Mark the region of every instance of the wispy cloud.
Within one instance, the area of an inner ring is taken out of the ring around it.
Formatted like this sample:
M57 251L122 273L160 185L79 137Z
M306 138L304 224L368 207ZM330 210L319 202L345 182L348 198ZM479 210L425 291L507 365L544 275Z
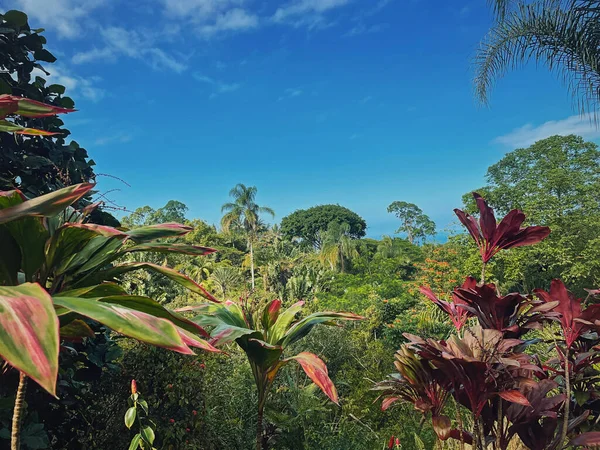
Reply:
M258 27L260 20L259 16L242 7L245 0L162 0L165 14L167 17L190 22L199 35L205 38L211 38L219 35L231 33L251 30Z
M368 95L364 97L358 101L362 104L365 104L369 102L374 99L374 97L370 95Z
M50 27L57 32L60 37L72 39L80 37L84 31L81 25L86 23L85 19L89 16L97 9L105 4L105 0L15 0L7 3L20 10L26 11L30 19L37 24L46 27Z
M291 25L297 27L305 26L311 29L316 28L325 28L333 24L325 18L326 13L334 9L348 4L351 0L295 0L277 9L273 15L272 20L277 23L282 23Z
M594 124L593 119L589 114L581 116L571 116L565 119L553 121L549 121L537 126L531 124L527 124L510 132L510 133L495 138L493 142L514 148L521 147L526 147L534 143L539 140L555 135L565 135L574 134L591 139L600 137L600 130L596 124Z
M85 78L78 76L67 70L63 66L57 65L53 65L45 69L51 74L48 75L40 69L34 68L32 72L32 77L39 76L47 80L51 83L59 84L65 86L68 94L81 96L91 101L96 102L100 100L106 96L106 91L96 85L102 80L98 77L93 77Z
M297 97L303 94L303 90L299 88L287 88L289 89L285 89L284 93L278 97L278 101L280 101L291 98Z
M241 88L242 84L237 82L231 83L224 82L220 80L215 79L211 77L203 75L197 72L192 75L195 80L199 82L208 84L213 88L213 92L211 93L210 98L213 98L220 94L235 92Z
M132 141L133 135L127 132L119 131L121 132L110 132L94 141L95 145L100 146L111 144L122 143L127 143Z
M360 22L350 29L350 30L343 34L344 37L351 37L359 35L368 34L378 33L390 27L388 23L382 23L370 25L368 26L361 22Z
M100 48L94 48L84 52L80 52L74 55L72 59L72 63L79 64L98 61L109 61L113 62L117 61L119 57L127 57L144 61L156 70L170 70L177 73L183 72L188 67L185 63L175 58L161 49L154 45L155 35L150 34L118 27L109 27L101 29L100 33L104 46Z

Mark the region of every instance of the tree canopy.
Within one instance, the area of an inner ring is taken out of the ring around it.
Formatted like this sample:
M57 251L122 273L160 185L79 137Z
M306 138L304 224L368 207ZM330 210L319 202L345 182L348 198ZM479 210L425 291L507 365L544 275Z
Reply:
M52 137L26 137L4 133L0 134L0 189L6 190L18 188L30 198L73 184L91 181L95 178L93 167L95 163L88 155L87 151L74 141L65 142L71 131L63 127L64 123L57 115L43 118L15 118L16 123L23 126L42 129L60 134ZM44 77L50 74L40 63L54 63L57 58L44 48L46 40L42 33L44 29L31 29L28 23L27 15L18 11L9 11L0 16L0 40L2 47L0 54L0 94L9 94L25 97L52 105L68 108L74 108L74 101L65 94L65 87L58 84L49 84Z
M600 257L597 234L600 224L600 152L597 144L585 141L580 136L553 136L539 141L527 148L516 149L488 169L486 186L478 190L498 212L505 213L512 209L520 209L526 213L529 224L549 226L552 231L549 238L537 246L514 252L498 261L501 276L507 277L506 282L515 283L515 287L523 288L524 280L541 285L548 285L551 279L561 276L580 289L592 286L600 282L598 261ZM463 200L471 212L474 208L472 197L467 193Z
M328 230L330 223L334 222L340 225L344 223L348 224L348 230L347 235L353 238L360 238L366 235L366 222L357 214L349 209L339 205L321 205L303 210L298 210L283 218L281 224L281 231L288 239L298 238L311 246L320 247L322 243L322 236L324 232Z
M401 222L401 226L397 229L396 233L406 233L410 243L414 243L417 241L424 240L426 237L434 235L436 230L435 223L415 204L402 201L396 201L388 206L387 211L394 214Z

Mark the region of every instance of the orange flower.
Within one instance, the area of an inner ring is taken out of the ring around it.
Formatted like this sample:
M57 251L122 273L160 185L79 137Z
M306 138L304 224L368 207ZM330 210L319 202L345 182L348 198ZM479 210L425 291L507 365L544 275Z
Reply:
M132 395L135 395L137 392L137 384L135 379L132 379L131 382L131 391Z

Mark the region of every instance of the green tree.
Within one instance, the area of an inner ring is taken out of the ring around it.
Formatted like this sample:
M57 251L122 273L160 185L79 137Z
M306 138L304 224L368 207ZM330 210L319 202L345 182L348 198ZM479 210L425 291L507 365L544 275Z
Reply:
M402 201L396 201L389 205L387 209L388 213L392 213L401 220L401 225L395 233L406 233L409 242L412 244L417 241L426 239L426 237L434 235L436 230L435 223L415 204Z
M189 208L183 203L175 200L170 200L162 207L156 210L147 205L136 209L134 212L122 219L122 224L127 227L131 228L133 227L144 226L162 223L184 223L186 220L185 214Z
M320 248L322 244L322 240L323 232L327 231L330 223L334 222L339 224L346 223L349 227L348 235L354 238L360 238L366 235L366 222L359 215L345 207L338 205L320 205L304 210L298 210L283 218L281 224L281 232L289 239L297 238L312 247Z
M600 38L597 32L600 22L600 10L597 0L541 0L535 1L493 0L496 17L495 23L481 44L475 59L476 68L475 85L476 96L483 102L487 102L493 85L509 70L524 64L530 60L546 65L566 82L569 91L579 102L580 111L587 107L593 110L599 98L600 88Z
M552 278L564 277L578 290L600 284L599 267L600 251L596 250L600 240L600 151L595 143L584 141L580 136L554 136L539 141L527 148L515 149L487 170L487 186L478 191L503 215L511 209L519 209L525 212L530 224L549 226L552 231L548 239L533 247L518 249L497 259L493 270L495 275L517 288L524 290L536 286L547 286ZM472 199L465 195L465 202L472 211Z
M260 224L260 214L269 214L274 217L275 213L271 208L260 206L255 201L257 192L257 188L253 186L248 187L241 183L232 188L229 194L235 201L224 204L221 209L225 214L221 221L221 225L224 231L228 231L234 226L239 226L245 231L250 254L251 284L253 290L255 287L254 258L253 245L257 237Z
M319 255L319 259L325 264L328 264L333 271L339 266L341 273L345 272L347 261L352 258L358 256L356 241L350 234L350 226L346 223L339 224L336 222L331 222L326 232L322 234L322 244Z

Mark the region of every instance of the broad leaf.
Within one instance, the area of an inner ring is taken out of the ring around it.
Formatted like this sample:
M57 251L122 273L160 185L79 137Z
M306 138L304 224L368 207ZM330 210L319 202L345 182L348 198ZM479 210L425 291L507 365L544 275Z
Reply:
M175 325L194 334L199 334L207 338L209 335L201 326L177 313L166 308L156 301L147 297L127 295L116 295L99 298L98 301L117 305L143 312L156 317L167 319Z
M242 346L250 361L254 363L263 370L271 366L277 362L283 353L283 348L280 346L276 346L269 344L261 339L249 338L246 344Z
M112 268L94 273L90 279L86 279L87 282L94 282L99 283L103 281L107 281L129 272L142 269L153 271L161 274L174 281L190 291L200 295L215 303L219 301L210 294L207 290L187 276L178 272L173 269L155 264L142 262L133 262L118 265ZM75 287L82 283L76 282Z
M353 313L335 312L320 312L312 314L296 323L287 331L283 337L276 342L278 344L285 348L307 335L316 324L330 324L330 322L337 320L349 320L354 321L363 319L364 318Z
M297 361L301 366L309 378L335 403L339 405L337 391L334 384L329 377L327 367L323 361L316 355L308 352L302 352L297 355L287 359Z
M44 289L37 284L26 283L12 287L0 287L0 356L10 364L30 377L51 394L56 396L56 381L58 370L59 332L59 322L53 306L52 299Z
M0 119L0 132L5 132L19 134L27 135L48 136L59 134L60 133L46 131L38 129L23 127L16 124L12 122L6 120Z
M204 256L216 252L217 250L212 248L192 245L171 243L153 243L140 244L126 249L121 253L142 252L171 253L191 255L194 256Z
M24 217L50 217L56 215L72 204L84 197L94 186L94 184L84 183L67 187L23 202L17 205L4 209L0 210L0 224L9 222Z
M82 319L76 319L71 321L67 324L60 327L59 331L61 339L72 341L79 342L85 337L90 338L94 338L95 334L93 330Z
M129 237L136 243L144 243L163 238L175 237L184 235L193 230L193 228L185 225L174 223L164 223L166 224L161 224L146 226L135 228L126 232Z
M290 307L280 314L275 323L271 328L269 332L268 338L270 343L275 343L279 341L284 335L300 310L301 310L304 304L304 301L299 301Z
M54 304L94 320L122 334L147 343L186 354L194 354L183 341L176 327L171 321L119 305L100 301L96 299L65 297L54 297Z
M137 409L134 407L130 407L126 412L124 419L125 424L128 429L131 429L132 425L133 425L136 418Z
M511 390L507 391L502 391L497 394L503 399L510 402L519 404L525 406L531 406L529 401L520 391L516 390Z
M576 437L569 442L569 446L596 446L600 445L600 431L594 431L592 432L587 432L580 435Z

